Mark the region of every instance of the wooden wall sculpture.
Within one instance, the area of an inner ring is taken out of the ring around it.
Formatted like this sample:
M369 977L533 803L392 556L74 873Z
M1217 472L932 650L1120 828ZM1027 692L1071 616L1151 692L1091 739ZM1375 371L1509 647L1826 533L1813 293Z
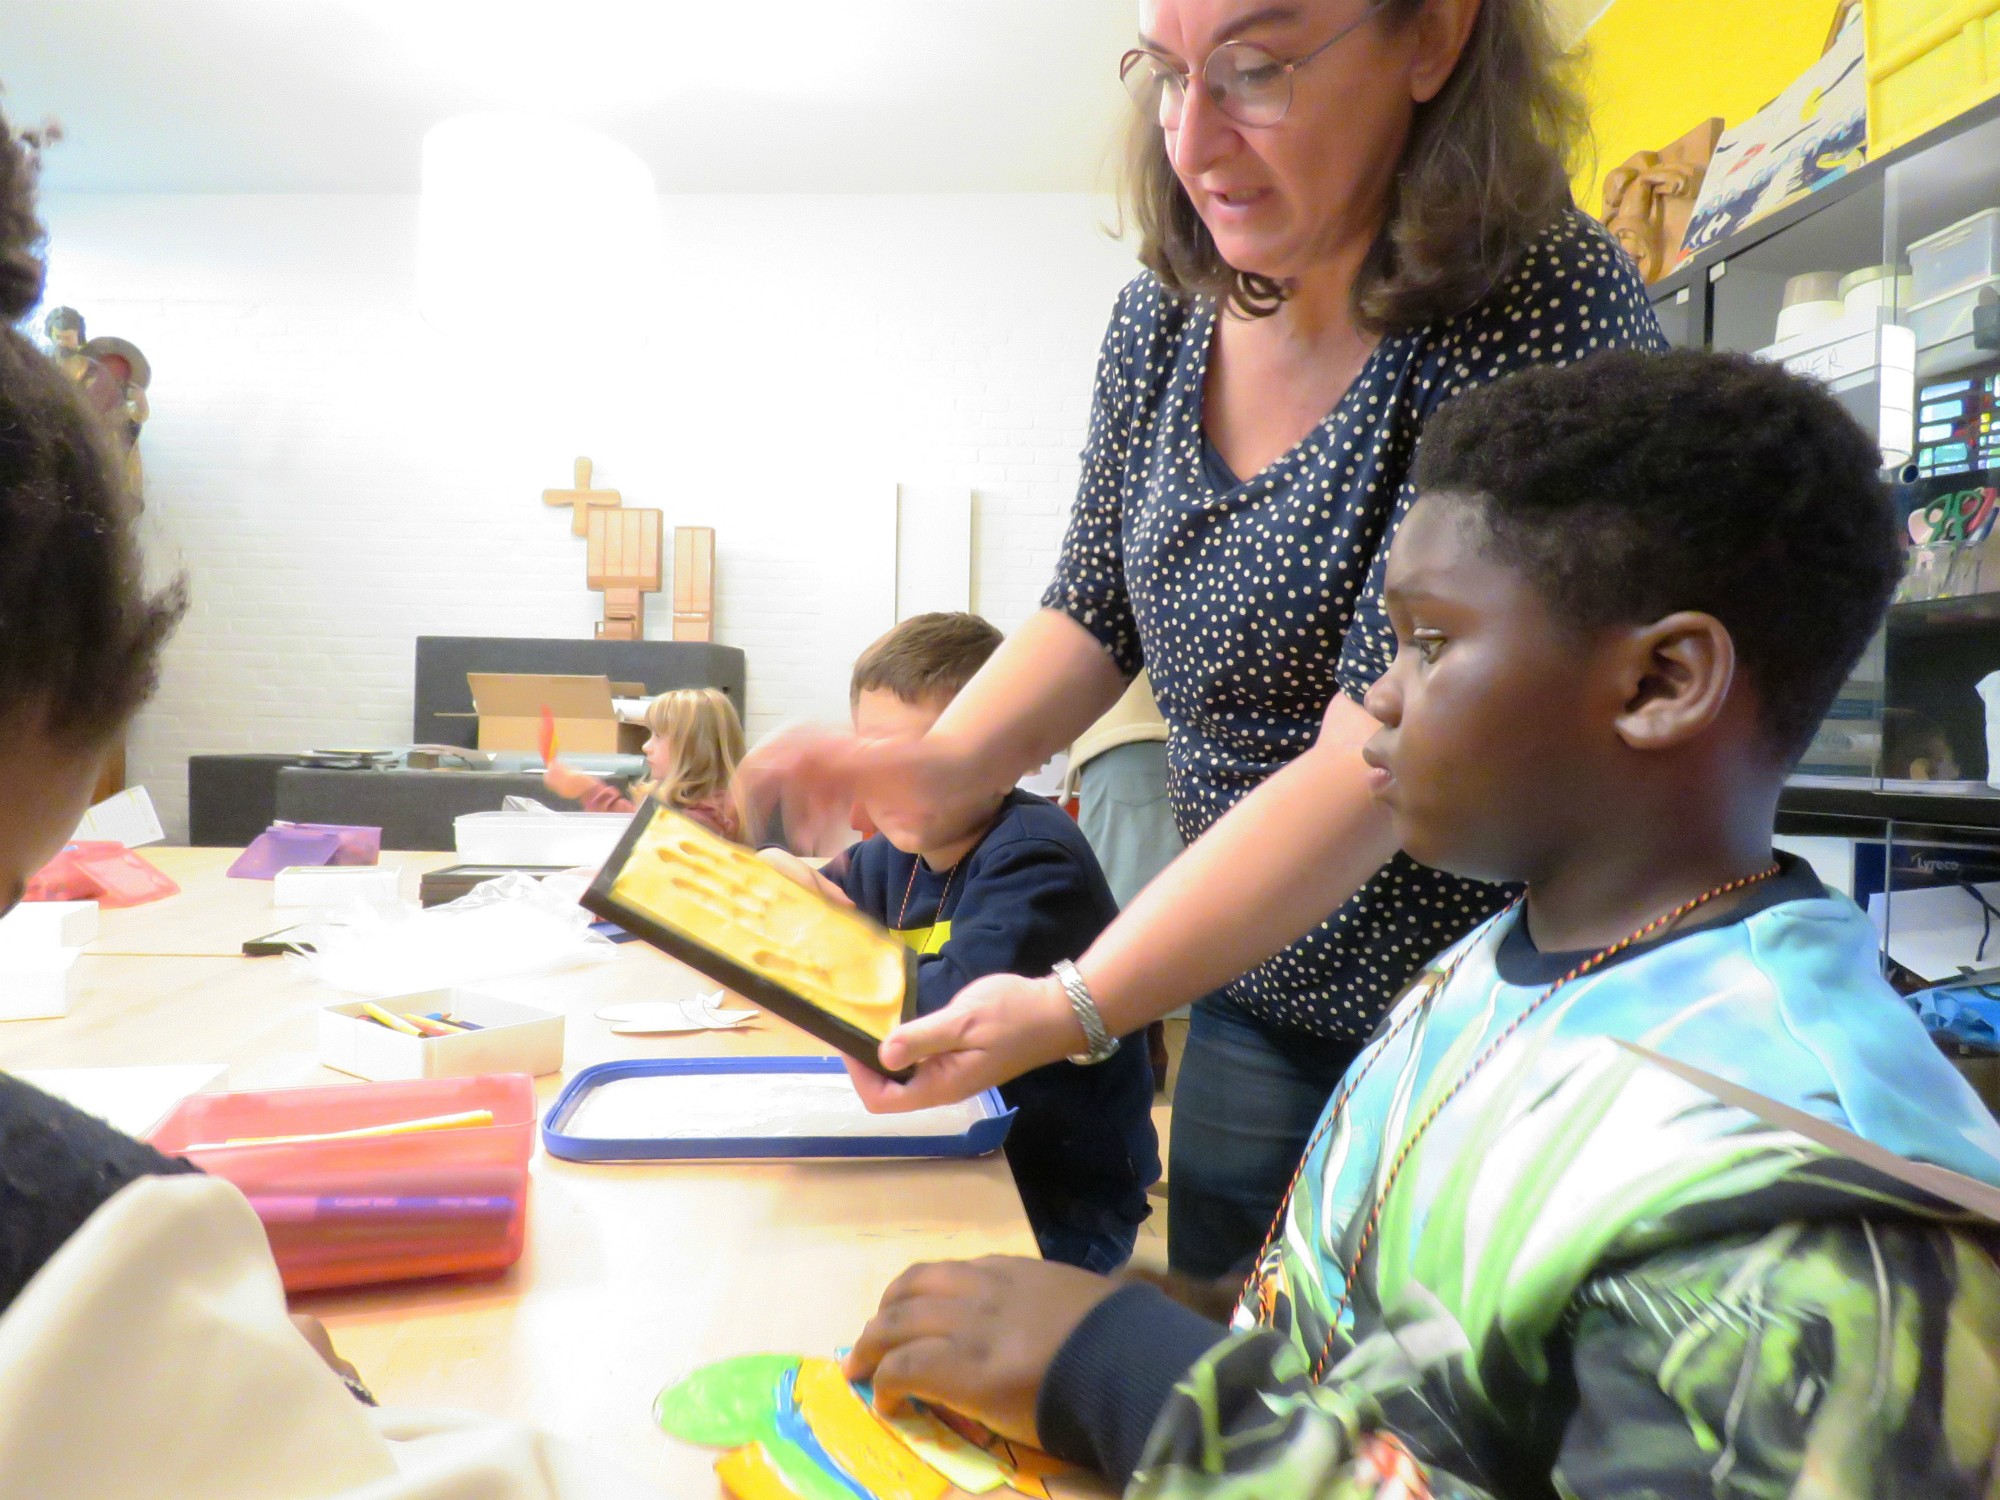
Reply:
M659 591L662 584L662 515L661 511L620 508L591 511L588 520L587 586L604 594L604 614L595 631L598 639L623 640L645 639L645 594Z
M1634 257L1647 283L1660 279L1678 264L1682 242L1703 180L1723 129L1723 119L1713 117L1661 151L1641 151L1606 176L1601 217L1616 239Z

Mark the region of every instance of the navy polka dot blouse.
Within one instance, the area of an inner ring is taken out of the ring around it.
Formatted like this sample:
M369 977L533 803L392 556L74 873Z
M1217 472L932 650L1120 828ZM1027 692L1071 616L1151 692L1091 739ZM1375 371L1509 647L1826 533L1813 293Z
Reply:
M1246 483L1229 474L1202 434L1202 392L1218 310L1206 299L1177 299L1144 274L1122 292L1102 346L1082 480L1056 575L1043 599L1096 634L1128 676L1147 665L1169 734L1169 795L1182 835L1191 842L1257 784L1309 747L1336 690L1358 701L1391 661L1395 641L1379 595L1388 539L1413 498L1408 477L1425 421L1453 394L1538 363L1567 363L1603 348L1662 345L1646 292L1629 260L1595 223L1574 212L1548 229L1504 283L1464 316L1381 339L1341 402L1296 448ZM1504 891L1422 868L1400 854L1314 932L1228 987L1228 995L1272 1027L1334 1040L1363 1040L1418 966L1500 905Z

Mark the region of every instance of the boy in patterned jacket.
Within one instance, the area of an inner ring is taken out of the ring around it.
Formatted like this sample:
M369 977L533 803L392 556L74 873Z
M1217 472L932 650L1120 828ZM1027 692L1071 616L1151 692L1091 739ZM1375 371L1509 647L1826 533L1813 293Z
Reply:
M1418 494L1393 543L1385 592L1400 649L1365 705L1383 726L1364 754L1405 850L1421 862L1481 879L1526 883L1525 897L1428 966L1398 1003L1329 1102L1265 1251L1225 1327L1151 1286L1012 1259L916 1267L893 1284L849 1362L887 1405L917 1395L1100 1470L1144 1497L1361 1497L1988 1496L2000 1488L2000 1228L1959 1204L2000 1183L2000 1129L1884 981L1868 919L1771 844L1778 791L1879 621L1900 569L1896 521L1872 442L1819 387L1738 356L1608 354L1565 370L1535 370L1462 398L1435 421L1417 461ZM1900 1156L1975 1180L1955 1198L1935 1195L1703 1086L1750 1090Z

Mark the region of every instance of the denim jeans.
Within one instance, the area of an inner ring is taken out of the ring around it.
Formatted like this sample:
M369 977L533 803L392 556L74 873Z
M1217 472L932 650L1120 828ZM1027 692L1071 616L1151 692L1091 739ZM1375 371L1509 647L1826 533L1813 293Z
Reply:
M1038 1246L1045 1260L1073 1265L1089 1271L1107 1275L1123 1266L1130 1258L1136 1242L1137 1226L1124 1226L1117 1229L1105 1228L1094 1231L1064 1227L1051 1227L1037 1231Z
M1172 1269L1205 1280L1246 1272L1266 1235L1319 1116L1362 1044L1324 1041L1292 1033L1274 1033L1240 1007L1218 994L1193 1005L1190 1030L1174 1092L1168 1185L1168 1257Z

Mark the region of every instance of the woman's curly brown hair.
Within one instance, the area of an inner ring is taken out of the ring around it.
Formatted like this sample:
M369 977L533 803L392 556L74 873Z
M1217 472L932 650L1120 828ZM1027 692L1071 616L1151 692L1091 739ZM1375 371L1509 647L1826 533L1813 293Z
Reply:
M0 116L0 736L29 730L78 750L96 750L116 735L155 688L159 650L185 609L185 586L179 579L156 593L147 588L135 535L135 510L102 424L85 406L71 380L16 327L40 300L45 274L35 202L38 149L48 135L19 134Z
M1356 281L1352 298L1359 327L1378 333L1412 329L1469 310L1500 283L1538 236L1572 203L1567 164L1588 130L1585 110L1539 0L1483 0L1469 40L1449 80L1436 97L1417 107L1382 229ZM1173 170L1158 123L1134 113L1124 177L1124 217L1141 232L1140 259L1172 294L1208 296L1247 317L1268 316L1287 295L1279 281L1227 265ZM1390 26L1410 25L1428 0L1378 0L1374 12Z

